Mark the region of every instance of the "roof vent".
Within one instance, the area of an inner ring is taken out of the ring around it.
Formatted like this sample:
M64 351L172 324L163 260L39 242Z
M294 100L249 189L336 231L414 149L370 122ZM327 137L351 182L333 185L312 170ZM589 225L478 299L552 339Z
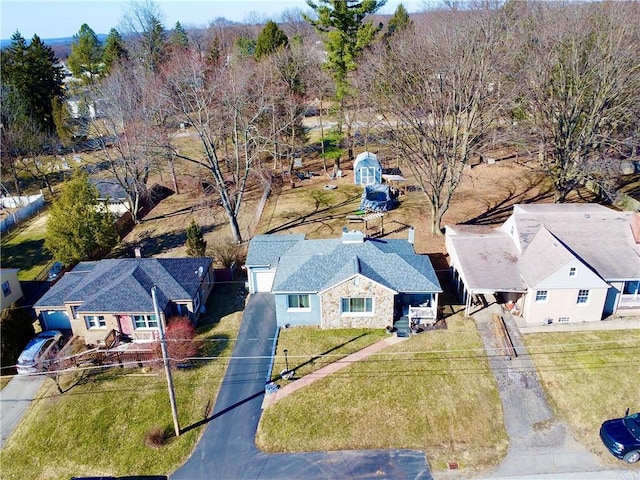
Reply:
M354 230L349 231L343 231L342 238L342 244L353 243L364 243L364 233L360 231Z

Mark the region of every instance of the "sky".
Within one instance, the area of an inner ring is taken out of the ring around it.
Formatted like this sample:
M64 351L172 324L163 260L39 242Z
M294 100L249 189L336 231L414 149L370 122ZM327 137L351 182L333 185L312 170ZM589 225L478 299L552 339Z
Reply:
M77 34L82 24L86 23L97 34L107 34L112 27L118 29L124 13L129 5L129 1L113 0L0 0L0 39L7 40L18 30L27 41L36 33L42 40L69 37ZM305 0L198 0L155 0L163 15L163 24L170 30L178 20L184 27L205 27L216 18L223 17L236 22L243 22L257 14L259 18L267 17L277 20L281 12L292 9L309 10ZM424 2L419 0L388 0L386 5L378 12L392 14L401 2L409 12L420 11Z

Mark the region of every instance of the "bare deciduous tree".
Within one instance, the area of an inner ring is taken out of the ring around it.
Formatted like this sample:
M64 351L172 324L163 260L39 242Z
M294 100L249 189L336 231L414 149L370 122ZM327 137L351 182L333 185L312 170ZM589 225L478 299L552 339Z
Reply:
M130 213L134 221L138 223L138 211L149 195L148 182L151 173L160 169L163 161L167 156L165 127L166 123L165 113L155 94L159 90L158 79L154 74L132 64L121 64L100 85L95 95L99 98L103 111L103 119L92 123L93 134L101 143L101 155L106 160L111 175L125 191L131 206Z
M577 187L591 183L598 192L607 196L611 195L613 170L623 151L632 151L638 140L631 127L637 114L640 95L640 57L638 53L638 7L621 3L596 3L580 6L572 5L564 7L541 5L525 18L521 35L523 42L519 49L521 62L519 71L524 125L533 149L539 148L542 167L552 180L557 202L565 201L569 193Z
M175 119L192 125L202 146L203 159L178 151L173 152L178 157L206 168L213 174L214 184L228 219L234 240L240 244L242 236L238 220L249 177L257 160L263 154L271 149L272 136L267 128L269 113L273 107L266 90L268 77L262 69L255 68L251 60L237 61L228 66L207 64L194 56L190 59L186 55L180 58L174 58L165 73L164 92L166 102L171 106ZM220 155L221 150L229 155Z
M391 133L396 147L415 177L425 195L430 209L432 234L441 234L441 221L450 204L453 193L461 181L464 167L468 164L473 154L481 150L491 129L496 128L500 113L500 107L496 92L496 78L499 67L500 39L493 22L486 12L478 12L474 16L434 25L427 31L420 28L397 35L387 46L382 46L373 59L372 69L368 72L373 82L368 92L378 104L387 128Z

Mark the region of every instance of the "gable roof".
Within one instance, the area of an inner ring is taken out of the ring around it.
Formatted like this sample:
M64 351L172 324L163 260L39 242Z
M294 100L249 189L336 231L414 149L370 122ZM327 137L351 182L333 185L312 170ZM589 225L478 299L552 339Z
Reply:
M514 205L513 219L515 223L518 235L517 241L521 247L521 251L525 251L539 229L544 227L565 245L574 255L593 269L603 278L608 280L640 278L640 245L635 241L631 227L635 212L619 212L597 204L541 204L539 205Z
M500 291L523 291L549 277L560 268L572 262L582 264L602 279L609 281L640 278L640 244L636 242L631 227L636 215L632 212L620 212L595 204L545 204L541 205L515 205L513 213L501 227L490 230L461 225L447 228L447 245L451 247L450 255L456 259L467 288L473 291L485 290Z
M301 241L305 239L304 234L293 234L289 235L258 235L253 237L250 242L245 264L250 267L261 266L267 266L271 268L275 267L281 255Z
M272 289L273 293L302 292L321 292L359 273L396 292L442 292L441 288L428 256L417 255L408 241L396 239L380 240L367 239L360 242L344 242L340 239L300 240L281 254L277 263L277 269Z
M77 312L145 313L154 311L150 289L156 284L159 309L164 309L169 301L189 301L194 297L201 283L198 272L200 268L205 272L211 267L212 258L129 258L127 259L109 259L96 262L81 262L74 269L63 276L34 306L41 308L63 306L67 303L78 303Z

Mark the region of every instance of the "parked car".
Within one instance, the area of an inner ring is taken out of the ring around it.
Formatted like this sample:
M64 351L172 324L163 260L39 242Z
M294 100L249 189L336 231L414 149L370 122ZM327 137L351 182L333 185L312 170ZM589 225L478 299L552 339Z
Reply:
M57 261L52 265L48 273L48 280L55 280L62 273L64 266L61 262Z
M604 444L613 455L629 464L637 463L640 459L640 413L629 414L628 408L624 417L608 420L603 423L600 429L600 436Z
M45 370L46 368L64 345L65 340L63 334L57 330L48 330L40 333L29 342L18 358L17 365L17 374L25 374L36 373Z

